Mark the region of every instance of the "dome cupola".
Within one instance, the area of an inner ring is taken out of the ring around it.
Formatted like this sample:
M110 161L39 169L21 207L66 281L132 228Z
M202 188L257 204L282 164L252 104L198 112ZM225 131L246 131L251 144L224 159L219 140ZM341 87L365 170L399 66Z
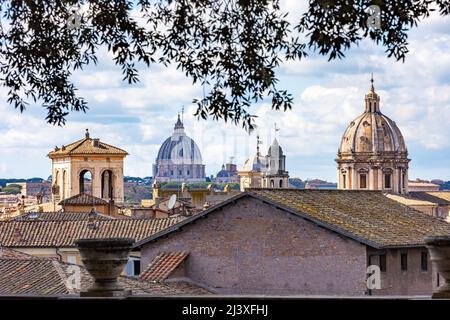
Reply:
M398 193L407 193L407 173L409 161L405 142L402 134L396 123L380 111L380 96L376 93L372 77L370 90L365 96L365 112L349 123L344 133L340 145L336 161L338 165L338 188L343 189L360 189L383 190Z

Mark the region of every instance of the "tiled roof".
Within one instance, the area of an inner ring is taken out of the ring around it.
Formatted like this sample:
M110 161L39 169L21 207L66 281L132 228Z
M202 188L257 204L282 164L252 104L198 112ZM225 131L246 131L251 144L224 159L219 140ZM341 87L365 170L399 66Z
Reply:
M87 289L93 283L93 279L84 267L80 267L81 275L81 289L72 289L67 286L68 282L67 279L74 271L69 269L73 265L60 262L54 259L42 258L35 258L26 259L0 258L0 295L19 295L23 294L32 295L59 295L76 294ZM183 282L178 282L163 284L159 284L141 280L133 277L120 276L119 282L125 289L132 290L133 295L153 295L157 296L178 295L197 295L210 294L206 290L191 284Z
M316 190L283 190L251 189L250 192L260 197L280 205L305 217L311 219L339 232L377 247L394 247L424 245L424 237L428 235L448 235L450 231L450 224L401 204L384 196L381 192L373 191Z
M79 140L73 143L66 146L61 147L48 153L49 158L60 156L71 155L91 155L95 154L108 155L121 155L125 156L129 154L126 151L116 147L112 146L101 141L100 140L98 146L94 146L94 139L90 138L84 138L86 139Z
M247 191L203 211L145 239L136 243L134 247L140 247L151 241L175 231L179 231L182 227L223 207L245 197L253 197L277 208L283 210L310 221L318 225L375 248L400 247L410 247L425 246L424 237L431 235L450 235L450 224L411 208L389 198L377 191L325 190L303 189L246 189Z
M170 218L154 219L124 219L100 220L96 221L97 227L95 230L88 228L88 221L76 221L72 220L58 221L6 221L0 222L0 244L9 247L74 247L74 240L81 238L132 238L138 241L179 222L179 217Z
M450 202L450 191L435 191L431 192L427 192L431 195L438 198L446 200L446 201Z
M450 205L450 192L448 191L438 191L428 192L418 191L416 192L410 192L409 195L414 198L417 199L431 202L436 204L443 205Z
M184 252L162 252L156 256L153 260L148 266L145 271L140 274L140 279L150 281L161 282L165 280L185 259L188 255L188 252L182 251Z
M91 195L86 193L81 193L66 199L60 201L59 204L60 206L69 205L109 205L108 201L105 200Z
M32 259L37 258L31 255L23 253L19 251L15 250L5 247L0 247L0 259Z
M385 196L402 204L409 206L435 206L436 204L431 202L419 199L414 198L409 196L396 194L385 194Z
M72 220L77 221L84 221L89 219L89 213L85 212L33 212L27 213L15 217L11 220L18 221L68 221ZM103 214L97 213L97 219L102 220L112 220L116 218L114 218Z

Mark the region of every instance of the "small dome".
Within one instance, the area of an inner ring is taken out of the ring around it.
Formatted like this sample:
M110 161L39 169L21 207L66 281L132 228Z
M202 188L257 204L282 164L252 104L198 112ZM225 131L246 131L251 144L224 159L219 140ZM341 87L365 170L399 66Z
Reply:
M262 162L263 160L258 154L253 157L249 159L247 159L244 165L243 170L244 171L261 171L263 167L263 163Z
M379 97L373 86L365 98L366 108L365 112L350 123L343 135L339 150L340 154L353 153L381 153L385 152L406 153L407 150L405 142L400 130L397 126L396 123L382 113L379 107Z
M217 177L220 178L232 177L234 174L234 173L229 171L225 169L225 165L222 165L222 169L217 173Z

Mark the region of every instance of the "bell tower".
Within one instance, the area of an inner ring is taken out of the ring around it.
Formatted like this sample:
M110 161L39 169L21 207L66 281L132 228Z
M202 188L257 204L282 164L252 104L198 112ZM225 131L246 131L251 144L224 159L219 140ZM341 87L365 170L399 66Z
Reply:
M123 175L124 159L128 154L126 151L105 143L97 138L91 138L87 128L84 138L70 144L55 148L47 155L52 161L52 191L54 203L82 193L86 193L116 204L122 204L124 201L124 188Z

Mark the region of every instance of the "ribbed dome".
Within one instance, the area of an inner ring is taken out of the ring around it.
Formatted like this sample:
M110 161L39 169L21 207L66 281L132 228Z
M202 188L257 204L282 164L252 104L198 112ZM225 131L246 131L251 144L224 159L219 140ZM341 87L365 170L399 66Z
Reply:
M365 97L366 109L364 113L351 122L345 131L340 144L339 152L343 154L350 153L376 153L391 152L400 153L407 152L405 141L396 123L382 113L379 108L379 98L373 87Z
M201 153L197 145L194 140L187 136L184 131L184 127L179 117L178 118L174 132L171 137L167 138L161 146L157 156L156 163L166 162L164 161L169 159L171 163L180 164L202 164L202 158Z

